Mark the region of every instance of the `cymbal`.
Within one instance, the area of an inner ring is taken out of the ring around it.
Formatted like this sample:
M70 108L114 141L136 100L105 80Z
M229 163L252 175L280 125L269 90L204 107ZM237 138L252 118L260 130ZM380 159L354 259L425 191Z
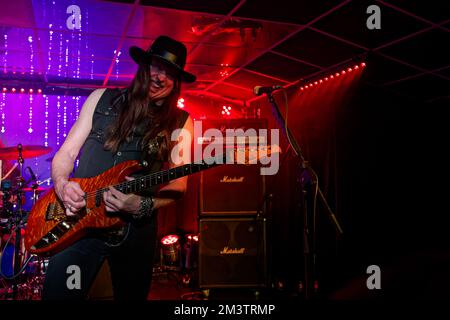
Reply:
M34 189L30 187L28 187L20 189L25 192L33 192L31 191L36 190L38 192L44 192L48 190L49 190L49 188L39 187L38 187L35 189Z
M37 145L31 145L25 146L26 145L22 146L22 158L31 158L40 156L49 153L53 149L49 147L45 147ZM18 151L17 146L12 147L0 148L0 159L5 160L11 160L18 159L19 152Z

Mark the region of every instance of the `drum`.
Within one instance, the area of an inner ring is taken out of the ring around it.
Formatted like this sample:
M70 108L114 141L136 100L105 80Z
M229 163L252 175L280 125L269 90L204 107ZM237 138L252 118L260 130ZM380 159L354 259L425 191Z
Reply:
M14 257L14 245L10 243L8 243L3 249L1 253L0 252L1 263L0 268L1 266L1 274L5 276L10 277L13 275L14 267L13 261Z

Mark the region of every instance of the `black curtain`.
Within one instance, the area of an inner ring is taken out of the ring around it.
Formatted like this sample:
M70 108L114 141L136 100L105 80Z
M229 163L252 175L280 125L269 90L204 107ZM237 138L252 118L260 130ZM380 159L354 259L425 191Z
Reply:
M445 206L445 192L437 186L446 181L443 169L448 163L440 152L446 148L447 118L445 109L400 95L385 88L370 84L372 72L370 62L364 72L301 91L299 87L288 90L289 125L305 156L319 176L319 184L344 231L343 235L338 237L323 205L318 202L315 230L317 259L316 264L320 292L326 297L338 297L359 298L398 295L428 296L444 288L433 289L439 281L447 281L442 276L430 277L431 270L442 269L442 265L448 265L448 227ZM294 292L303 276L303 216L299 199L299 159L291 152L281 155L282 162L278 174L267 179L267 190L273 194L269 225L270 235L272 280L276 286L278 281L283 282L287 291ZM384 292L370 292L365 288L366 268L371 264L379 265L384 277ZM270 128L279 128L271 112L270 104L264 99L254 103L262 112L262 117L268 117ZM275 97L282 112L285 116L284 95L278 92ZM282 138L282 149L286 150L286 140Z

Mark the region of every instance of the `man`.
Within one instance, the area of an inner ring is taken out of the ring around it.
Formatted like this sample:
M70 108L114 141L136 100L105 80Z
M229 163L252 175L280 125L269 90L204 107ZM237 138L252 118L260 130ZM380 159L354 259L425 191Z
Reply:
M70 131L64 143L56 154L52 162L52 177L56 193L66 207L66 215L73 216L85 206L84 192L78 183L67 180L72 171L74 162L81 149L80 162L74 176L80 178L96 176L121 162L128 160L149 160L151 172L160 171L163 162L168 162L169 167L175 167L174 161L169 156L174 143L170 141L172 130L183 128L193 134L193 122L187 113L177 108L181 82L193 82L197 78L184 70L187 52L186 47L181 43L167 36L159 36L147 51L137 47L130 47L130 56L139 66L136 74L130 86L124 90L98 89L89 96L83 106L78 119ZM124 231L124 241L112 244L95 234L82 239L50 258L43 290L43 299L85 299L92 283L105 259L109 262L115 299L146 299L151 284L152 266L156 244L157 210L172 203L186 192L187 176L170 182L157 193L155 189L144 195L122 193L112 187L102 195L107 211L120 213L127 225ZM67 284L70 271L79 267L81 286L75 287Z

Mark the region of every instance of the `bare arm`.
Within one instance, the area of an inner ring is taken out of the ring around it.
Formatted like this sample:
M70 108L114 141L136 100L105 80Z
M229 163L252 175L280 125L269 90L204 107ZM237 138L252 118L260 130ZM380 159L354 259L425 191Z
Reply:
M105 89L98 89L91 93L83 105L77 120L71 129L66 139L61 147L56 154L52 162L52 179L54 183L55 190L59 198L66 204L66 208L74 208L70 211L77 211L86 205L82 196L85 194L77 183L68 181L69 176L73 169L74 162L91 129L94 110L99 100Z

